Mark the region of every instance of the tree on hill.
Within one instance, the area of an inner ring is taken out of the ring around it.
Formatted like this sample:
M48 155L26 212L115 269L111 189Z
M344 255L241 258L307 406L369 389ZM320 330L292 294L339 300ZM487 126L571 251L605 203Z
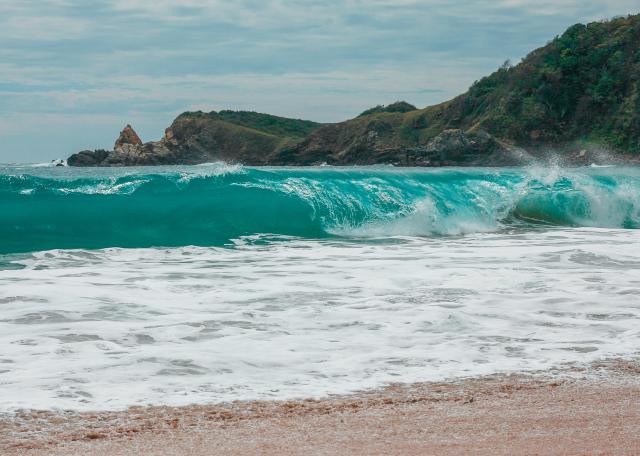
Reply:
M383 105L378 105L372 108L366 110L359 115L360 117L373 114L383 112L396 113L404 113L417 110L415 106L404 101L398 101L391 104L385 106Z

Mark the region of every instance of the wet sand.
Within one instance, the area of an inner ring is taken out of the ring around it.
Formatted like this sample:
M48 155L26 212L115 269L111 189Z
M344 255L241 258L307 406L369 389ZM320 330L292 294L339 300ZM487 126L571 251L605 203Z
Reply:
M640 362L611 361L580 369L573 368L533 375L494 376L445 383L429 383L392 387L354 395L320 400L245 402L221 405L180 407L140 407L121 412L77 413L26 412L0 419L0 454L9 455L217 455L347 454L364 455L384 454L415 455L484 454L488 455L535 454L581 455L586 454L640 454Z

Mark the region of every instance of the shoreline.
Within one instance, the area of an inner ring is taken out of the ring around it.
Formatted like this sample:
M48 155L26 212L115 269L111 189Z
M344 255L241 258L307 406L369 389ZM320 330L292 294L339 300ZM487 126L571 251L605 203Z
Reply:
M612 160L573 160L560 156L543 157L538 160L524 161L520 163L458 163L452 162L444 164L436 164L375 163L361 164L357 163L341 164L343 163L331 164L325 162L309 164L290 163L286 164L247 164L239 162L227 162L222 160L214 161L187 163L181 163L120 165L62 165L48 166L48 168L99 169L155 168L160 167L195 167L204 166L216 163L223 163L230 166L238 166L261 169L280 168L302 169L309 168L334 168L341 169L379 167L386 167L400 169L461 169L476 168L499 169L524 168L536 167L545 168L552 168L556 167L572 169L578 169L596 167L640 167L640 158L627 154L620 157L616 157ZM23 165L40 165L39 163Z
M286 401L260 401L180 407L150 406L112 412L66 412L24 411L0 418L0 450L4 455L108 455L143 454L148 455L271 454L456 454L472 452L478 454L638 454L640 448L640 361L616 359L581 367L569 366L556 370L531 374L496 375L445 382L398 385L346 396Z

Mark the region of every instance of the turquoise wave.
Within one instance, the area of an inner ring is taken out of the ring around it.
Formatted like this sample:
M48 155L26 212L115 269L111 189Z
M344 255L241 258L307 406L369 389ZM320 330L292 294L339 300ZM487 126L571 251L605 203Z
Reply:
M348 168L250 168L217 164L203 167L124 170L100 170L0 168L0 254L70 248L141 247L198 245L202 246L223 245L244 236L267 234L312 238L458 235L480 231L535 228L541 225L607 227L635 229L640 227L640 172L636 168L563 169L438 169Z

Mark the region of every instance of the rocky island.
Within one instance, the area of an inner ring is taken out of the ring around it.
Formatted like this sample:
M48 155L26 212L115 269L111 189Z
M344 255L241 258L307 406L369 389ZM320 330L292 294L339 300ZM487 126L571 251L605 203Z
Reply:
M575 25L543 47L532 52L516 66L506 63L497 71L473 84L467 92L445 103L420 109L403 101L370 109L357 117L340 123L326 124L243 111L186 112L177 117L159 141L143 143L131 126L127 125L111 150L81 151L67 159L70 166L117 166L193 164L219 160L250 165L354 165L391 164L399 166L495 166L520 164L552 153L559 154L566 163L581 164L603 161L636 162L640 161L640 14L609 21Z

